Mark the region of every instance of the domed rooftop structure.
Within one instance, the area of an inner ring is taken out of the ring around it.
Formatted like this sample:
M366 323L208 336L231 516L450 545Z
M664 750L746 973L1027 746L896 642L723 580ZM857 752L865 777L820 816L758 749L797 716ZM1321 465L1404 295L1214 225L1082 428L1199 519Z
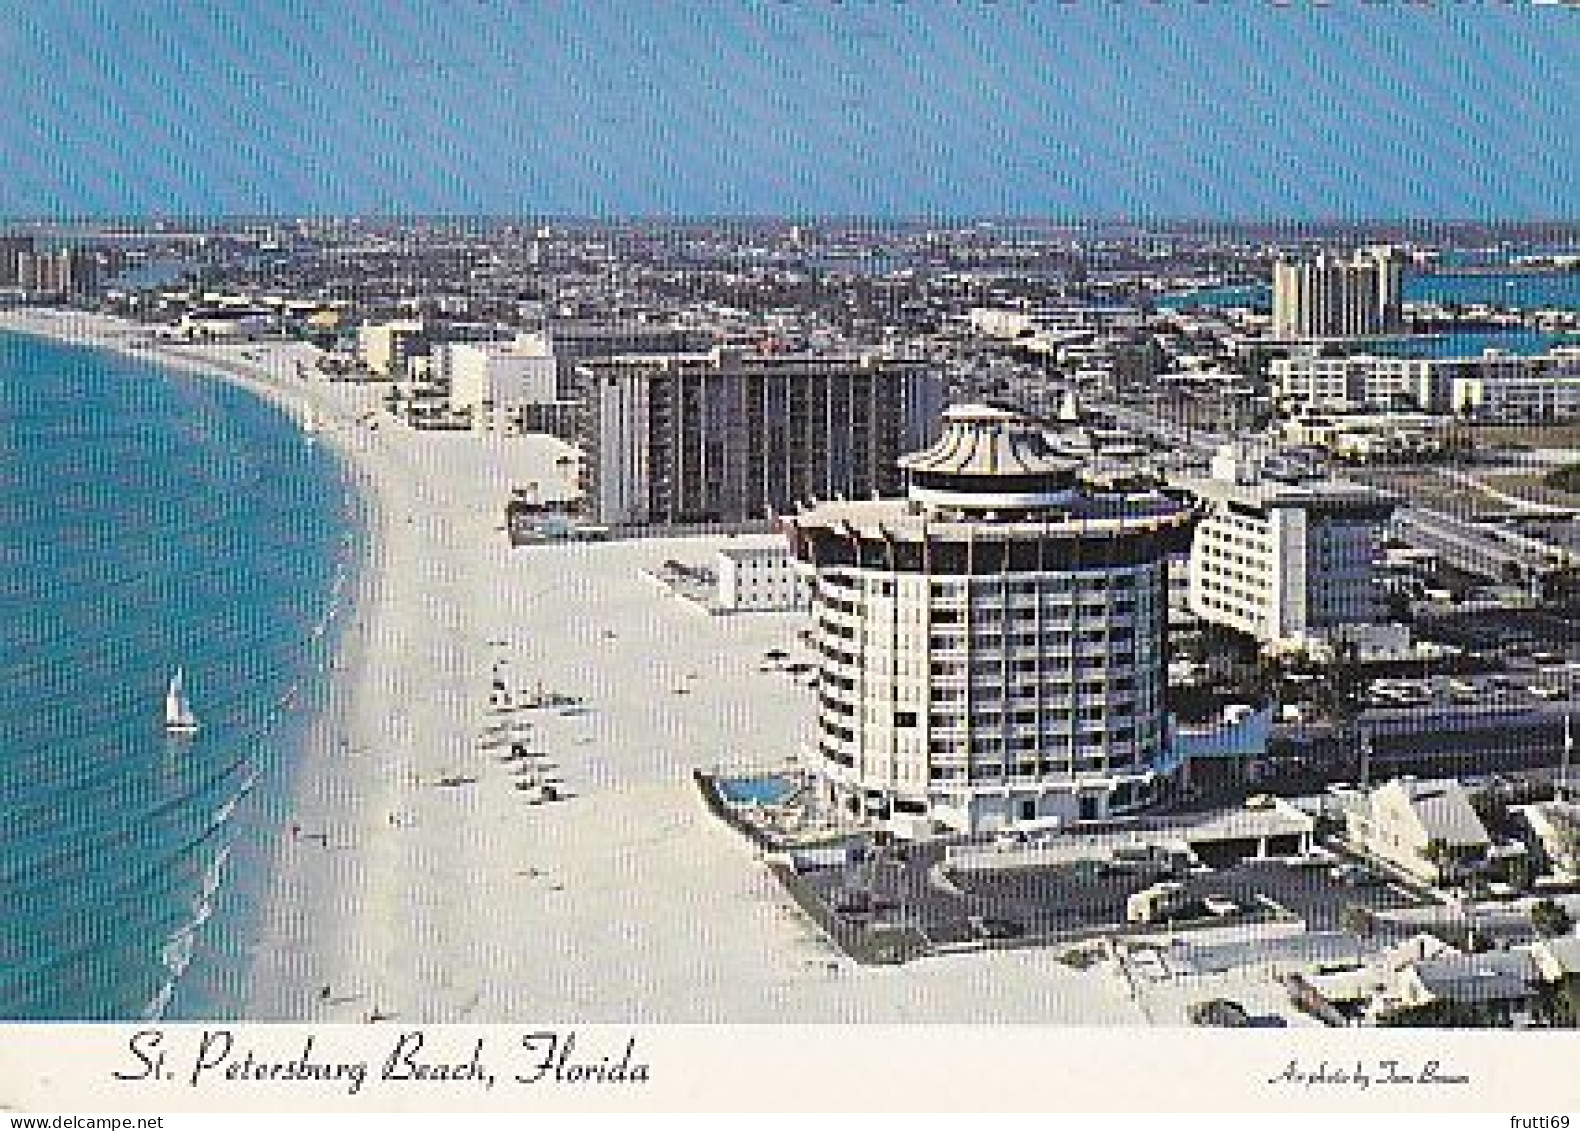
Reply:
M908 476L910 498L925 504L958 508L1046 507L1066 502L1078 491L1078 462L1055 453L1042 427L1020 413L990 405L953 405L944 412L942 437L929 448L901 457L898 463Z

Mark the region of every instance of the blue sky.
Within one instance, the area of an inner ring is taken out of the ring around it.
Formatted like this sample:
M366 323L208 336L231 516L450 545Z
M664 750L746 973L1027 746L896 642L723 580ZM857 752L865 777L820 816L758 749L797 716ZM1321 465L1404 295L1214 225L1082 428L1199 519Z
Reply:
M1324 5L1250 0L851 0L845 3L648 0L377 2L0 0L0 215L53 216L248 213L517 213L537 215L995 215L1243 218L1408 217L1575 217L1580 159L1580 10L1532 3L1334 0Z

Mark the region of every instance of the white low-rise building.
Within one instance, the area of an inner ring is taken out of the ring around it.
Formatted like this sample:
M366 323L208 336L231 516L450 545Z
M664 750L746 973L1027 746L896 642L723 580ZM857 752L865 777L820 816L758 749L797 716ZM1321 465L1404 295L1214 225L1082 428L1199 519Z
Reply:
M1404 358L1363 354L1335 357L1306 354L1272 360L1269 367L1277 398L1287 412L1321 411L1410 410L1465 416L1484 421L1532 421L1580 417L1580 350L1561 348L1541 355L1525 356L1492 351L1476 357L1444 358Z
M1451 779L1429 780L1402 777L1366 793L1349 796L1346 814L1347 837L1354 846L1427 884L1452 883L1476 869L1483 862L1492 843L1463 786Z
M557 359L531 339L524 337L511 342L457 342L438 347L435 352L437 373L449 384L449 403L453 411L471 413L474 423L495 427L517 417L524 406L549 404L557 399Z
M1580 354L1562 369L1535 371L1516 370L1496 376L1478 374L1456 377L1451 380L1448 401L1455 411L1474 420L1492 422L1514 421L1529 422L1580 418Z
M719 550L716 563L717 602L719 609L736 612L795 610L809 607L811 590L808 577L783 540L776 540L773 544L753 545L733 545Z
M191 311L184 315L176 329L176 335L194 340L250 341L274 332L276 321L272 311L260 309L220 308L216 309Z
M1290 444L1322 448L1340 460L1359 463L1426 460L1441 456L1454 445L1456 422L1451 416L1410 412L1409 413L1311 414L1282 422L1280 432Z
M1580 879L1580 804L1563 800L1554 800L1523 806L1515 806L1512 811L1520 818L1529 831L1529 841L1550 867L1555 878L1569 883Z

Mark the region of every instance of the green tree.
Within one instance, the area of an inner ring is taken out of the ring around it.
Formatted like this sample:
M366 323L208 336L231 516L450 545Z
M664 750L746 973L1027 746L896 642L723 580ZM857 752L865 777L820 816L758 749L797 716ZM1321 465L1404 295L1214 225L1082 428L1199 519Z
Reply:
M1580 976L1568 975L1556 982L1544 985L1539 992L1538 1015L1551 1027L1580 1028Z
M1536 866L1529 855L1522 854L1511 858L1506 867L1506 881L1517 890L1526 891L1532 887L1536 877Z
M1551 818L1553 833L1553 843L1550 851L1555 863L1571 873L1580 873L1580 821L1568 816L1555 813Z
M1542 482L1544 486L1552 490L1570 493L1580 494L1580 464L1569 464L1548 472L1543 478Z
M1493 1004L1465 1003L1450 1001L1434 1001L1419 1006L1398 1008L1379 1015L1375 1023L1380 1027L1435 1028L1484 1028L1496 1026L1503 1020L1503 1011Z
M1378 925L1377 915L1371 910L1363 906L1352 904L1344 908L1340 917L1340 927L1345 931L1363 938L1370 938L1376 933Z
M1564 908L1549 897L1534 904L1529 913L1533 927L1541 936L1550 938L1568 934L1574 927L1574 919Z
M1318 704L1334 725L1342 747L1350 751L1358 768L1362 760L1360 719L1364 709L1365 680L1356 645L1349 641L1341 641L1335 645L1333 657L1316 689Z

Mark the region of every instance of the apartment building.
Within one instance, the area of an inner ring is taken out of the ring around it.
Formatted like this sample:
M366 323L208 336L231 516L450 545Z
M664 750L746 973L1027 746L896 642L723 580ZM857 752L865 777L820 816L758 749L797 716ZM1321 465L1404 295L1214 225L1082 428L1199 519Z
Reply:
M1398 358L1363 354L1340 357L1301 355L1271 361L1270 372L1277 399L1285 412L1322 411L1417 411L1458 415L1481 420L1523 422L1580 417L1580 350L1558 349L1539 355L1526 356L1501 353L1459 358Z
M715 335L708 330L662 322L649 322L631 319L607 321L561 319L553 321L539 331L518 336L519 349L553 358L555 364L558 386L555 395L559 400L581 399L587 393L577 375L578 367L584 362L624 355L646 356L702 353L715 345Z
M586 362L578 370L587 403L582 441L587 503L599 522L610 525L733 523L764 520L805 500L892 494L901 487L896 458L936 435L943 394L941 375L925 361L875 354L768 354L721 348L699 355L630 356Z
M1402 261L1391 248L1366 248L1347 260L1323 253L1304 261L1281 259L1273 267L1273 334L1283 338L1307 338L1371 336L1397 332L1402 326Z

